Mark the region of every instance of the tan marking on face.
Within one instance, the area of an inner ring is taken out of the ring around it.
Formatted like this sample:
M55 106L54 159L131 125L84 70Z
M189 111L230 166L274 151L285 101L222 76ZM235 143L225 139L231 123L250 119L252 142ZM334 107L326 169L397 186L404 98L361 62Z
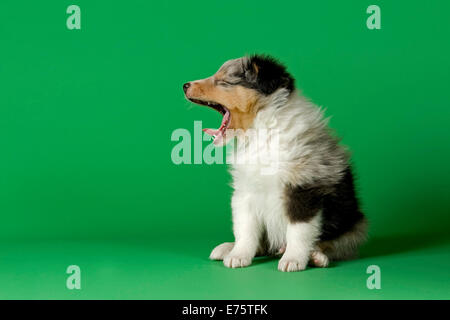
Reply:
M189 91L189 98L198 99L220 103L230 111L231 115L231 121L228 129L241 129L246 130L251 126L256 115L260 94L255 90L238 85L234 85L227 87L221 86L216 84L215 82L224 78L224 74L220 71L213 76L205 79L192 82Z

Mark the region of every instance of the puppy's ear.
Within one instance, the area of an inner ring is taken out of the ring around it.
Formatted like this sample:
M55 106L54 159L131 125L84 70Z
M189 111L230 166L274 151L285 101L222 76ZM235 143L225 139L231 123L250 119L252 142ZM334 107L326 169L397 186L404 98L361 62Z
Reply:
M273 58L268 56L254 55L248 58L244 71L245 78L249 85L251 87L266 95L268 95L280 88L284 88L293 91L294 87L294 80L291 75L287 72L285 67Z
M256 62L249 59L244 67L244 77L247 82L253 86L256 86L258 81L258 78L259 68Z

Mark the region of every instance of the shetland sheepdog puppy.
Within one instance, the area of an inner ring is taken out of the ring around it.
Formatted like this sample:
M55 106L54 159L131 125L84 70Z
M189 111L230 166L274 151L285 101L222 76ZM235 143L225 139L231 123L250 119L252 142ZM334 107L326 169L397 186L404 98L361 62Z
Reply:
M349 161L349 154L329 128L322 110L295 90L294 80L283 65L271 57L262 55L251 55L225 62L216 73L208 78L184 83L183 88L186 98L194 103L216 109L223 117L220 129L204 129L207 134L214 136L214 144L224 145L233 137L237 143L234 152L237 159L264 159L263 164L256 161L236 161L231 166L233 193L231 202L233 226L235 241L222 243L213 249L210 256L211 260L223 260L225 267L236 268L249 266L256 255L280 255L278 270L290 272L303 270L309 265L317 267L327 267L330 261L353 258L357 255L358 247L365 241L367 224L356 197L353 176ZM265 132L264 139L258 139L258 134L248 135L248 131ZM275 170L267 172L262 169L275 163Z

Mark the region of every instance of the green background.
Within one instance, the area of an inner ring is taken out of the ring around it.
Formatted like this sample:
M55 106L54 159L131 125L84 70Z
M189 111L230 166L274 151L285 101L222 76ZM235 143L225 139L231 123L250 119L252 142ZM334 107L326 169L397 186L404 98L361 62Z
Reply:
M339 298L343 299L450 298L450 236L449 139L450 31L448 20L450 1L167 1L0 1L0 8L0 298L122 299L292 299ZM179 127L193 131L193 121L202 119L204 127L217 127L221 119L215 112L186 102L181 87L184 82L209 76L226 60L254 52L273 54L286 64L306 96L327 109L333 127L352 150L360 198L371 223L370 240L361 250L361 259L333 264L330 269L309 269L300 273L278 273L276 259L260 258L250 268L231 270L207 259L211 249L220 242L232 240L230 212L230 179L225 165L176 165L171 162L172 132ZM82 290L66 290L66 268L72 264L81 266ZM381 268L382 290L371 290L366 288L366 267L377 264ZM82 30L66 29L66 8L71 4L80 5ZM382 30L368 30L366 8L372 4L380 5Z

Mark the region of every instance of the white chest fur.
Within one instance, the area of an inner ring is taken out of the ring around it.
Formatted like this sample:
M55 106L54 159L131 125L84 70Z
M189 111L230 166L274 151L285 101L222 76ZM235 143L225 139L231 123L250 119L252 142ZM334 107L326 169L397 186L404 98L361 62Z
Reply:
M239 215L245 215L249 218L257 222L260 233L266 235L268 242L270 251L275 252L285 246L286 239L287 216L285 213L285 185L283 182L282 171L278 171L276 167L265 164L254 164L248 164L234 165L232 171L234 192L232 201L233 217L234 224L238 224L248 220L244 219L240 219Z

